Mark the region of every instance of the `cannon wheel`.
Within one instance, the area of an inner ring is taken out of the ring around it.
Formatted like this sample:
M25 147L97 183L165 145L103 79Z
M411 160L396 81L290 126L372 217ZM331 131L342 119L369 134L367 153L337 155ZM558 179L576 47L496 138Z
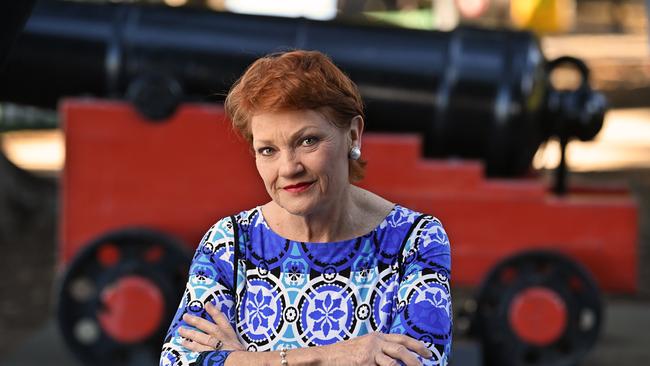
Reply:
M69 347L86 365L125 365L156 364L163 338L175 310L186 279L190 257L182 244L168 235L145 229L126 229L109 233L90 242L69 265L62 279L59 291L58 319L61 331Z
M576 262L555 252L535 251L513 256L501 262L489 273L479 291L476 310L472 324L472 333L481 339L486 365L545 365L560 366L577 365L598 338L602 319L602 303L599 290L589 273Z

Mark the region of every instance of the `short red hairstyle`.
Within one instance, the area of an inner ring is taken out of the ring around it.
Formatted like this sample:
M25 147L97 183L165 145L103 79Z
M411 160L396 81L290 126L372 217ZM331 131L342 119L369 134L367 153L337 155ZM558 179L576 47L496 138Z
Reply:
M364 118L363 102L356 86L327 56L317 51L294 50L282 53L271 54L256 60L234 84L225 99L225 109L235 129L252 145L251 121L253 116L259 113L310 109L320 112L332 123L340 128L348 128L353 118L357 116ZM366 162L359 160L350 160L349 178L352 183L363 178Z

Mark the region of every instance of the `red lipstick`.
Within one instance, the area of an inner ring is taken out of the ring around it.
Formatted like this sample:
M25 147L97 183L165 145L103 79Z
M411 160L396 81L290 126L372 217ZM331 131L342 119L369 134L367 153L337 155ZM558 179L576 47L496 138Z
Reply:
M302 192L306 190L313 185L314 182L303 182L292 185L290 185L283 187L284 190L293 193L298 193Z

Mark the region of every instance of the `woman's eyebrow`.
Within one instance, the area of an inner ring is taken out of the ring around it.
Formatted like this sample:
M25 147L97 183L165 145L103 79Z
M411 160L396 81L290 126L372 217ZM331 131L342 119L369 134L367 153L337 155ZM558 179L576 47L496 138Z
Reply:
M309 125L303 127L296 131L291 134L289 138L289 141L293 141L297 139L299 137L304 134L304 132L312 128L317 128L317 126L313 125ZM265 145L270 145L274 144L274 142L270 140L263 139L255 140L254 138L254 143Z
M310 129L311 128L317 128L317 126L308 125L298 130L291 135L290 139L293 140L297 139L299 137L304 134L305 131Z

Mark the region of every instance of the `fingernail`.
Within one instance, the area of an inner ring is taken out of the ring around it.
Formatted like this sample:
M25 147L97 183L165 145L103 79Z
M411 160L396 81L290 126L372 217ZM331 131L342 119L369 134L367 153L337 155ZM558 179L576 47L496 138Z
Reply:
M427 358L429 358L433 357L433 352L431 350L427 349L427 356L428 354Z
M212 310L214 306L213 305L211 302L207 302L205 305L206 310Z

